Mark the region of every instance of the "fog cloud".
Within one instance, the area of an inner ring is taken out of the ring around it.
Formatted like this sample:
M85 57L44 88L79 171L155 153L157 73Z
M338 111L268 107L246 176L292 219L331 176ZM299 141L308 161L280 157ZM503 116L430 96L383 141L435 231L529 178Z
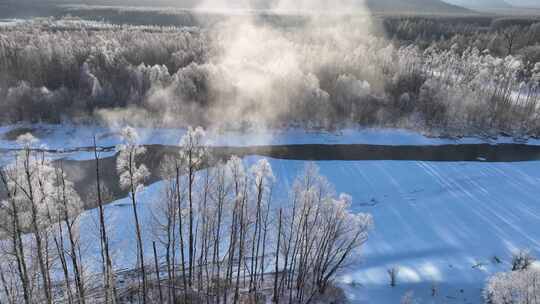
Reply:
M228 17L208 30L213 52L207 64L191 65L178 72L172 85L156 92L149 97L149 101L161 104L169 99L173 102L167 102L167 106L173 106L176 97L183 99L182 105L193 101L194 108L188 109L190 113L197 112L195 106L209 101L214 103L212 107L201 109L197 114L205 117L206 121L219 125L246 122L264 126L279 121L295 121L301 117L287 117L292 113L304 112L306 117L324 120L330 99L329 88L351 89L350 95L356 96L372 87L373 71L369 71L370 80L359 62L366 60L367 44L374 39L371 32L375 29L362 0L325 1L321 0L278 0L271 2L247 0L230 1L216 0L206 0L196 8L205 11L228 11ZM251 11L265 7L273 15L296 14L304 21L289 27L275 25L270 22L261 22L258 15ZM232 12L238 10L248 12L240 17ZM304 111L298 111L298 107L306 107ZM343 85L344 80L348 81L348 85ZM176 119L171 114L170 119Z

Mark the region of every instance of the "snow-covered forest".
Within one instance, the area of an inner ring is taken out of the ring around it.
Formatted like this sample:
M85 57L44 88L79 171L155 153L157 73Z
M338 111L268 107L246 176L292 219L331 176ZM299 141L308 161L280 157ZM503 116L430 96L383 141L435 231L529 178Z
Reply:
M246 22L240 17L210 27L167 27L116 25L98 22L86 22L75 19L39 20L0 28L0 88L2 121L7 122L58 122L92 117L103 120L128 120L132 123L168 126L202 125L235 126L259 124L270 126L298 125L308 127L334 128L345 125L400 127L425 130L436 129L458 135L502 131L517 136L538 134L537 111L540 66L531 60L538 59L539 23L523 26L504 26L504 20L495 23L493 32L474 35L473 29L465 26L462 32L443 39L421 38L430 34L416 29L430 26L419 21L387 20L388 35L376 34L377 23L362 16L338 22L334 20L308 20L308 26L275 27L266 23ZM512 44L505 50L505 39L512 39ZM419 39L422 43L406 42ZM386 39L391 33L394 39Z

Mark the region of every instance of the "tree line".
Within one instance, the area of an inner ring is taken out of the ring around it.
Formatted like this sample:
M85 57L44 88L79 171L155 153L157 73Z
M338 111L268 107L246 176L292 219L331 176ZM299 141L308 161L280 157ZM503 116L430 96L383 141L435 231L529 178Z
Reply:
M446 132L452 135L478 135L479 130L487 130L494 134L502 132L517 136L538 135L537 108L540 67L537 63L538 23L533 23L527 28L502 27L500 31L476 32L466 37L459 34L440 40L388 40L359 31L347 34L347 43L337 35L319 35L324 28L309 32L262 26L254 29L270 36L253 45L272 54L257 56L250 54L242 60L236 60L230 42L232 38L212 28L187 28L117 25L73 19L44 19L0 29L0 106L2 122L43 121L58 123L66 120L109 119L172 125L234 125L265 123L270 126L299 125L306 127L333 128L345 125L401 127L423 130L434 133ZM355 20L338 24L333 30L344 33L348 27L360 25ZM398 32L417 27L413 21L405 20L398 23ZM279 65L283 58L296 60L291 65ZM509 52L501 52L494 46L512 48ZM274 58L280 52L291 55ZM261 85L249 84L256 78ZM479 42L491 40L492 46ZM487 40L483 35L496 35Z

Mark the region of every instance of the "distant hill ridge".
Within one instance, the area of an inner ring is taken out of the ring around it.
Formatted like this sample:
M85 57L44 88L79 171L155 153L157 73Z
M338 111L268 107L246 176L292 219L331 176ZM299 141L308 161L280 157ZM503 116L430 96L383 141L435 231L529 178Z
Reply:
M369 9L375 13L416 13L425 14L429 13L452 14L466 13L471 11L462 7L444 2L441 0L365 0ZM196 7L200 1L194 0L0 0L0 4L35 4L41 6L49 4L75 4L98 5L115 5L138 6L166 6L188 8ZM269 2L265 0L254 0L255 8L267 9ZM468 0L450 0L453 1L470 1ZM488 0L477 0L480 1L490 1ZM234 4L234 1L229 2Z
M443 0L446 2L455 5L470 8L510 8L513 6L504 0Z
M536 0L507 0L507 2L516 7L535 8L540 8L540 1Z
M396 13L400 12L419 13L429 13L450 14L471 13L471 11L463 7L447 3L440 0L367 0L367 5L372 12L383 12Z

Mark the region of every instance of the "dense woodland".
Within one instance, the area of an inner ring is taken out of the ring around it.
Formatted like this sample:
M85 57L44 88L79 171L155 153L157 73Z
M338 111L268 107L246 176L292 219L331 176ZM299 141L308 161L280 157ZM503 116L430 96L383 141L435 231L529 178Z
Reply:
M447 18L393 17L378 18L354 17L327 20L265 15L255 18L244 16L225 20L205 18L205 26L137 26L81 21L77 19L41 19L0 28L0 108L3 123L43 121L57 123L67 120L110 119L130 118L131 123L178 125L200 124L238 127L260 123L273 126L296 125L313 128L334 128L348 124L367 126L395 126L441 132L455 135L505 132L515 136L538 135L538 88L540 76L540 23L533 19L518 19L478 17ZM249 45L240 45L247 42L242 37L253 38ZM129 18L132 10L118 18Z

